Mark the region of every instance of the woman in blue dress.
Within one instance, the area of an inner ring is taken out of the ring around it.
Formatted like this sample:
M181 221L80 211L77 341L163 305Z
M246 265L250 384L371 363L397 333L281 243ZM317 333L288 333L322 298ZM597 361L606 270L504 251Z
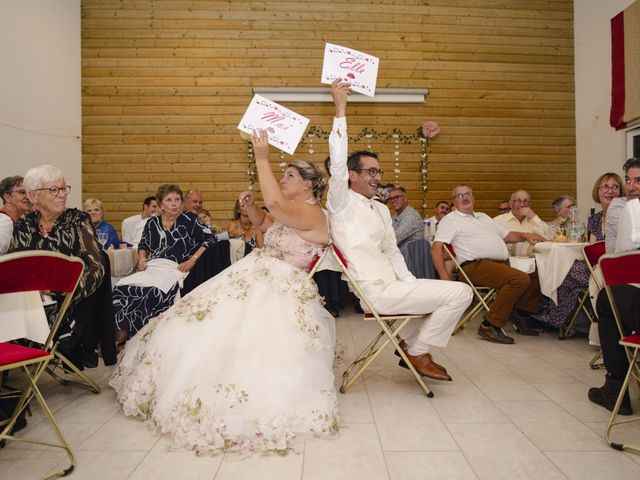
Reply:
M109 223L104 220L104 208L103 204L99 199L93 198L88 198L83 204L83 211L90 216L98 239L102 245L104 250L111 248L118 249L120 244L120 240L114 227ZM100 239L100 234L106 235L106 241L103 245Z
M175 262L175 269L186 274L194 267L198 259L206 249L216 241L215 236L207 226L203 224L194 216L183 213L181 209L182 205L183 193L177 185L164 184L159 187L156 197L162 213L158 216L150 217L145 226L141 240L138 246L139 256L138 270L146 271L150 262L162 259ZM131 283L127 277L117 284L113 292L113 301L118 332L116 337L119 344L139 331L152 318L167 310L175 301L180 287L177 281L167 290L152 284Z

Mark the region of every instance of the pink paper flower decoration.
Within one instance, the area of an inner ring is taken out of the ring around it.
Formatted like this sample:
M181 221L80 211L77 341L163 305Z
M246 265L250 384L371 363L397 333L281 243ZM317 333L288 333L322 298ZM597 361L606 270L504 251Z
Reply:
M428 138L433 138L439 134L440 132L440 128L437 122L433 121L428 121L423 124L422 130L424 136Z

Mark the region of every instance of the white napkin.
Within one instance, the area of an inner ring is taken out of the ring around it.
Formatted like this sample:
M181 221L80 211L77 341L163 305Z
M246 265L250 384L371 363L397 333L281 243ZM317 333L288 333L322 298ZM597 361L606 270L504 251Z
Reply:
M146 270L138 272L123 278L115 286L129 285L147 287L156 287L166 293L178 283L182 288L182 282L189 272L182 272L178 270L178 263L167 259L155 259L149 261Z

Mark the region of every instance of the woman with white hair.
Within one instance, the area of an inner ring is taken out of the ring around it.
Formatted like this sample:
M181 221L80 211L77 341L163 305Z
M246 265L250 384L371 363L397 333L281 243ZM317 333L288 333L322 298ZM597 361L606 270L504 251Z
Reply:
M261 191L269 214L257 206L252 192L242 192L239 202L245 206L252 223L265 232L265 245L198 287L161 315L155 318L128 343L110 384L114 387L125 414L151 421L158 430L172 435L172 445L202 454L273 452L283 455L290 450L296 437L311 434L330 436L336 432L338 421L333 369L335 334L334 318L322 307L316 284L307 277L310 265L329 240L327 219L319 205L324 187L323 175L315 164L299 161L290 163L279 182L275 178L269 163L266 131L252 136Z
M120 244L120 240L114 227L109 223L104 220L104 206L101 200L94 198L89 198L83 202L83 211L89 215L96 232L97 237L104 250L111 248L118 249Z
M72 362L80 368L84 367L84 357L91 357L91 367L97 360L94 350L95 345L88 345L82 337L91 328L87 323L93 321L92 315L81 315L77 310L82 310L81 301L89 297L101 286L105 273L100 250L90 218L86 213L74 208L67 208L67 200L72 186L67 185L62 171L53 165L43 165L28 170L24 178L23 184L34 210L22 216L15 224L10 251L39 250L55 251L66 255L80 257L84 263L84 270L73 301L68 319L58 330L59 340L59 349L69 357ZM109 355L109 349L102 348L105 364L115 363L115 355ZM84 342L87 351L81 350Z

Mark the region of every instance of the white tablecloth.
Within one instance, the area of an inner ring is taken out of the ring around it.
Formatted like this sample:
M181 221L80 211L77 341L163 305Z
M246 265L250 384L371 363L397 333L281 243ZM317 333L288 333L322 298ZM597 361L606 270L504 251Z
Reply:
M566 277L575 260L583 260L582 249L585 243L569 243L541 242L535 244L534 250L541 290L542 294L552 299L557 305L557 290Z
M20 338L26 338L39 343L44 343L50 331L40 296L38 292L24 292L22 293L0 294L0 341L3 342Z
M511 267L519 270L527 274L533 273L536 269L536 263L535 258L518 256L509 256L509 263Z

